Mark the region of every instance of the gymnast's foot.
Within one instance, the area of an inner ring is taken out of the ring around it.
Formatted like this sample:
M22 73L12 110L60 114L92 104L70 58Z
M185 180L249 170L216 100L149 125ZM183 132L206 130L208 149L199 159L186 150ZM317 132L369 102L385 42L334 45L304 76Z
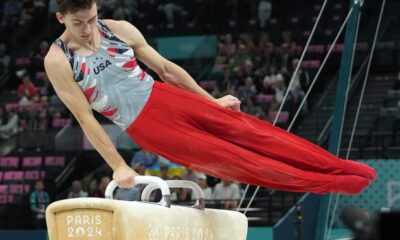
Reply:
M360 193L360 192L368 186L369 186L370 182L367 178L353 175L336 175L335 178L334 187L333 192L346 194L353 195Z
M355 175L366 178L372 181L375 181L376 179L376 174L377 176L376 170L369 166L365 164L358 162L350 160L343 160L343 175Z

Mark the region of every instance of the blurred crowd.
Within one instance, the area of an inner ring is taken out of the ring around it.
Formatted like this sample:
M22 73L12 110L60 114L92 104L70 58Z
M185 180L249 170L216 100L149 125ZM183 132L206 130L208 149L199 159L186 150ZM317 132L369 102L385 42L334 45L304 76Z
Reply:
M256 116L262 119L271 121L274 117L273 113L277 111L282 102L290 81L293 77L293 82L283 109L289 113L288 119L281 120L285 122L290 119L290 114L296 110L310 84L310 74L305 70L300 67L295 77L293 75L299 61L298 58L303 48L292 38L291 32L283 32L282 37L283 41L279 43L272 41L267 33L263 33L256 37L252 34L242 34L235 36L228 34L220 36L220 40L218 46L218 55L215 60L215 63L209 75L210 81L203 82L203 86L211 92L216 98L228 94L236 95L242 102L242 111Z
M37 48L26 57L17 59L15 66L17 70L15 72L15 80L13 94L17 98L15 102L10 102L1 106L0 111L0 138L5 139L9 138L20 131L45 131L51 128L60 128L71 121L64 105L57 96L54 91L44 71L43 61L49 47L49 43L43 40Z
M20 54L27 50L25 49L36 40L37 36L41 34L46 27L48 12L48 0L6 0L0 2L0 32L3 34L0 34L0 76L6 73L10 66L10 54Z

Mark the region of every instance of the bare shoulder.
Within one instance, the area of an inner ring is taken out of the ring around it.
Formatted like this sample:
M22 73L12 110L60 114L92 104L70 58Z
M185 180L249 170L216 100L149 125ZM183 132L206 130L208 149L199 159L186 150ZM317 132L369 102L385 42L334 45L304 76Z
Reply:
M114 30L118 31L118 29L122 27L122 28L131 27L136 28L129 22L124 20L120 20L104 19L104 23L113 31Z
M124 20L119 20L107 19L103 19L103 21L110 29L113 28L117 27L119 23L123 21Z
M59 47L54 44L52 44L48 52L45 57L44 62L45 66L56 66L61 67L59 66L64 66L65 63L68 63L68 60L65 54L60 47Z
M117 20L105 19L104 22L111 31L114 34L123 41L132 46L139 45L143 43L144 39L142 35L138 29L133 25L129 22L122 20Z
M46 73L50 81L53 85L58 87L59 83L66 82L66 80L71 81L72 79L72 70L68 60L64 52L59 47L54 44L50 47L50 48L44 60L44 65Z

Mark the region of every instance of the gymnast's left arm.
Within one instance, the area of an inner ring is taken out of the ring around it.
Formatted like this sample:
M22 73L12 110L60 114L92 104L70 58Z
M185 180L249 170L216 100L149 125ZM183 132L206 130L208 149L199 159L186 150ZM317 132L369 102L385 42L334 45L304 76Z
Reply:
M163 81L183 89L193 92L221 105L224 107L239 111L240 109L240 101L235 97L230 95L217 99L212 96L197 84L195 80L183 69L179 66L168 60L163 57L148 44L143 36L138 29L128 22L124 21L105 20L107 24L114 33L121 39L133 47L137 58L157 73Z

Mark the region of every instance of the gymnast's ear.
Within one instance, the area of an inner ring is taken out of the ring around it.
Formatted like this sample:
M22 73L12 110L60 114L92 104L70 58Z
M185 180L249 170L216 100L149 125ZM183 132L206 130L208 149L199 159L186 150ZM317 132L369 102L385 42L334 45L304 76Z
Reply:
M56 17L60 24L64 24L64 20L65 18L63 14L59 12L57 12L56 15Z

